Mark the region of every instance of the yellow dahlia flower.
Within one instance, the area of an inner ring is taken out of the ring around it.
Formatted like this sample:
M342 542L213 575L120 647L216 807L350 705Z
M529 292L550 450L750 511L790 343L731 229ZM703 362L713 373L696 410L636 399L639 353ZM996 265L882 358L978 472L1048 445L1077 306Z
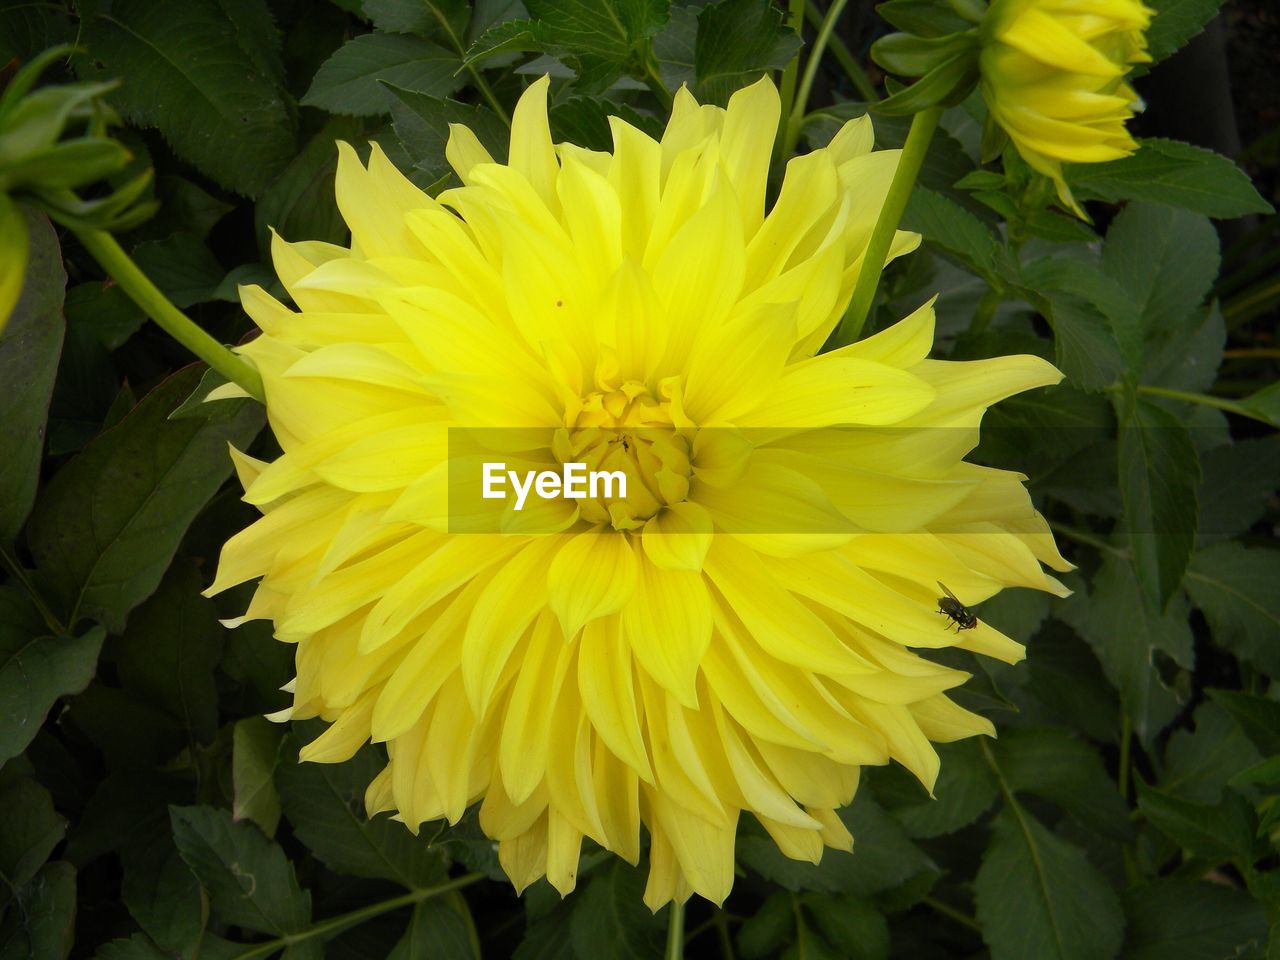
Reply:
M551 142L544 79L529 87L515 111L508 162L495 162L466 127L453 127L447 155L464 184L433 199L413 187L374 146L367 169L344 144L335 188L352 246L275 241L275 265L297 311L250 286L242 300L263 334L243 348L262 373L271 425L284 453L270 464L235 455L246 498L265 515L226 545L212 592L261 577L246 618L270 618L280 639L297 645L292 718L320 716L332 725L302 751L305 761L342 762L367 741L386 742L390 762L367 790L368 812L393 811L412 829L439 817L455 823L472 803L518 889L544 876L562 893L573 889L584 836L635 863L648 830L650 907L696 892L719 903L732 887L736 823L744 811L756 816L788 856L817 862L825 845L848 849L852 840L836 811L853 798L862 765L899 761L932 786L939 764L931 743L993 731L987 720L959 708L943 693L967 677L911 651L955 645L1015 662L1023 648L988 625L951 633L934 607L939 579L970 603L1013 585L1060 591L1040 565L1066 566L1016 474L964 463L988 404L1061 377L1049 363L1027 355L961 363L927 360L934 328L931 304L873 338L815 357L843 311L898 157L874 151L868 120L849 122L827 147L790 161L777 203L766 213L766 179L780 101L768 80L736 93L725 111L680 93L661 142L614 118L612 155ZM465 427L496 432L519 462L550 466L577 458L620 467L636 483L628 498L546 499L536 521L505 508L501 529L459 533L450 434ZM912 249L918 238L899 233L892 254Z
M1053 179L1061 202L1083 216L1063 178L1061 163L1091 163L1118 159L1132 154L1137 145L1124 126L1133 115L1139 95L1123 80L1131 65L1147 61L1145 33L1153 13L1137 0L993 0L982 22L981 88L992 118L1007 133L1028 165Z

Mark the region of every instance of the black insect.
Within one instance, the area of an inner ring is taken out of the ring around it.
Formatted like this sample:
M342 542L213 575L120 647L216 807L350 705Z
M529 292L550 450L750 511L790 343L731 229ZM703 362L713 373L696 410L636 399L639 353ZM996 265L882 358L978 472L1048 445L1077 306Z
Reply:
M938 584L945 596L938 598L938 613L945 616L949 619L948 627L954 624L957 631L976 628L978 621L976 615L971 611L943 584L939 580Z

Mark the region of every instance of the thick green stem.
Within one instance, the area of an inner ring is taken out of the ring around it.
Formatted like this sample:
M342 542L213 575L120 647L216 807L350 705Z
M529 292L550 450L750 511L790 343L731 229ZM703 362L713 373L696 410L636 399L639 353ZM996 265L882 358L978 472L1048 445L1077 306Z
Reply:
M260 401L264 400L263 385L258 372L250 365L212 337L174 306L140 269L108 232L91 229L79 229L74 231L87 250L139 307L163 329L200 359Z
M1194 393L1174 389L1142 384L1137 387L1138 392L1153 396L1198 404L1249 418L1274 426L1270 419L1242 403L1228 399L1205 394Z
M830 40L834 26L848 0L832 0L820 25L813 45L809 52L804 71L787 120L783 141L782 154L783 158L789 157L794 149L803 125L806 107L823 53Z
M484 878L483 874L477 872L468 874L437 886L419 889L322 921L299 933L286 935L273 940L247 946L245 951L236 955L234 960L264 960L283 948L318 937L328 939L351 927L401 907L416 904L470 885Z
M670 905L669 923L665 956L665 960L680 960L683 956L684 932L684 916L685 906L683 902L678 900L673 900Z
M915 114L894 176L866 250L850 306L841 323L839 337L840 343L849 343L858 339L865 325L891 245L941 115L941 107L932 107Z

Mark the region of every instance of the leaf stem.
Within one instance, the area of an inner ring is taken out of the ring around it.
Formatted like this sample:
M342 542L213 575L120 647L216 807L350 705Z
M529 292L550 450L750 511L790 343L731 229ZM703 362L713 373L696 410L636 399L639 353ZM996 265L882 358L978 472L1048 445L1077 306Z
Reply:
M120 246L111 234L101 230L72 228L86 249L140 308L177 341L206 363L260 401L264 400L263 385L258 372L248 363L212 337L176 307L152 282Z
M51 631L60 636L68 633L68 629L50 609L15 557L12 556L4 546L0 545L0 565L6 569L16 582L20 584L29 597L44 621Z
M823 53L829 42L836 22L846 5L847 0L832 0L821 22L813 45L808 54L804 72L790 110L783 139L782 156L786 159L793 151L803 126L807 104Z
M1242 403L1225 398L1140 383L1137 388L1138 392L1153 396L1198 404L1249 418L1273 426L1274 422L1264 415Z
M840 37L833 34L830 39L830 46L832 54L860 95L866 102L874 102L880 99L878 92L865 71L857 61L848 47ZM815 29L821 25L823 16L815 3L810 2L806 4L806 18Z
M850 306L841 322L838 339L842 344L856 341L864 328L892 242L942 113L941 107L930 107L914 115L898 165L864 255Z
M683 956L684 934L684 917L685 907L684 902L674 898L670 905L669 923L665 955L665 960L680 960Z
M484 873L474 872L432 887L422 888L324 920L299 933L289 934L258 944L246 945L249 949L235 956L233 960L260 960L283 948L317 937L331 937L352 926L407 905L414 905L470 885L484 878Z
M1079 543L1122 557L1127 558L1130 554L1126 549L1118 547L1088 532L1067 524L1058 521L1048 520L1049 526L1053 531Z
M657 98L664 111L670 113L673 106L673 97L662 78L655 61L652 45L651 44L645 59L645 81L650 90Z
M796 81L799 70L800 50L795 55L784 68L780 85L781 116L790 118L795 95ZM803 36L805 0L789 0L788 9L787 25L799 35ZM783 150L787 129L785 125L780 131L775 147L775 160L784 164L787 158Z
M976 920L958 909L934 897L926 896L921 902L942 915L970 929L981 933L981 927Z

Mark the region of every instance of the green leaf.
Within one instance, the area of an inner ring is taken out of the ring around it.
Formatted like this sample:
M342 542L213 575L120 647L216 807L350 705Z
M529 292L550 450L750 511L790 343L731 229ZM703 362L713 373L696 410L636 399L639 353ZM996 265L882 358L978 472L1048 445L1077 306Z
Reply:
M65 330L62 311L66 277L55 232L45 216L29 213L24 219L29 235L29 253L21 292L6 325L0 317L0 399L0 447L5 453L0 459L0 546L14 540L35 500L46 421Z
M650 960L661 952L662 938L669 907L658 918L648 910L642 899L645 883L645 872L615 857L592 874L573 909L570 931L575 952L580 957L608 957L620 960Z
M1280 580L1280 552L1271 549L1246 547L1238 542L1226 542L1198 551L1192 558L1186 580L1186 588L1194 605L1204 613L1211 627L1216 642L1274 675L1280 675L1280 593L1275 589Z
M1222 689L1210 689L1205 692L1232 715L1261 752L1270 755L1280 755L1280 701L1248 693Z
M1162 880L1124 892L1123 899L1127 921L1124 960L1199 960L1250 955L1243 952L1249 947L1258 948L1266 942L1267 922L1262 906L1243 892L1219 883L1185 880Z
M0 956L6 960L62 960L69 955L73 941L76 910L76 870L63 860L47 864L23 887L15 892L15 903L0 926Z
M240 720L234 725L233 738L232 766L234 795L232 813L236 820L251 820L259 826L268 837L273 836L281 815L281 802L274 783L274 779L285 729L261 717L254 716Z
M479 956L472 943L472 927L465 913L465 900L456 894L452 897L437 898L416 904L406 931L387 960L416 960L428 956L434 960L478 960Z
M1220 259L1218 237L1212 225L1204 216L1161 206L1130 204L1110 223L1103 251L1103 268L1128 295L1141 316L1142 342L1148 344L1172 339L1177 342L1185 339L1183 323L1203 301L1217 275Z
M441 30L447 37L458 38L465 34L471 15L471 4L464 0L364 0L363 11L377 29L392 33L409 33L425 36Z
M229 812L204 806L170 808L174 839L183 858L208 892L214 908L224 922L266 934L296 933L306 928L310 920L310 895L299 888L293 869L280 847L270 841L253 824L233 822Z
M451 171L445 155L450 123L460 123L469 127L494 157L506 155L507 130L498 117L491 111L479 106L431 96L387 84L387 90L392 94L391 111L395 133L415 163L415 169L423 171L430 179L437 179Z
M1073 378L1090 387L1107 386L1116 375L1111 355L1117 350L1125 367L1136 368L1140 365L1143 336L1141 310L1123 286L1097 266L1087 261L1073 258L1048 257L1025 265L1021 271L1024 285L1032 291L1041 293L1048 299L1059 357L1083 375ZM1096 317L1103 317L1110 336L1100 333ZM1099 357L1088 356L1100 342L1106 353Z
M0 764L24 751L40 728L49 710L58 698L83 690L93 676L105 632L100 628L92 629L80 637L56 636L42 621L14 584L0 586Z
M464 80L457 74L461 64L458 55L419 37L400 34L372 33L357 36L338 50L319 69L302 101L304 105L319 107L332 113L360 116L384 114L390 111L391 102L380 82L406 88L430 96L443 97L457 90Z
M624 71L635 69L643 48L667 21L671 0L526 0L525 6L536 27L538 39L547 45L547 51L568 60L576 69L578 76L575 86L581 93L602 93Z
M144 313L115 282L88 281L67 289L65 308L68 324L88 332L108 351L115 350L130 338L141 326L145 319Z
M1115 840L1123 841L1131 835L1128 812L1115 783L1107 773L1098 752L1088 744L1063 729L1012 729L1002 733L999 739L990 747L1011 790L1033 794L1055 803L1093 831Z
M995 822L993 836L975 880L977 918L994 960L1112 960L1120 948L1123 926L1121 908L1107 881L1087 859L1080 849L1047 830L1039 821L1017 806L1004 811Z
M928 797L917 782L912 793L914 802L892 808L893 817L905 828L907 835L913 838L931 838L951 833L974 822L990 808L998 793L998 785L975 739L968 739L949 744L939 744L937 749L942 762L933 797Z
M1268 501L1275 491L1276 477L1280 475L1280 438L1273 436L1248 438L1214 448L1201 456L1202 474L1199 498L1200 512L1199 536L1201 546L1239 536L1249 530L1265 513Z
M819 864L796 861L783 856L770 837L740 828L737 844L739 862L790 891L845 893L866 896L894 887L919 874L936 868L928 856L910 840L900 824L879 806L865 787L859 790L852 805L841 810L840 816L854 837L855 853L826 849Z
M1154 62L1158 63L1174 53L1192 38L1201 32L1217 13L1224 0L1149 0L1148 5L1156 13L1146 33L1148 52Z
M1173 733L1165 750L1165 759L1156 787L1182 799L1203 803L1217 803L1221 798L1223 790L1235 775L1260 761L1262 756L1244 731L1223 706L1213 702L1204 702L1197 707L1194 716L1194 730L1180 729Z
M737 942L740 953L747 960L756 960L769 955L779 947L794 929L795 919L791 895L783 891L770 894L752 916L747 917L738 931Z
M1143 602L1135 572L1125 560L1108 555L1094 578L1091 592L1086 596L1078 594L1061 606L1062 614L1094 650L1108 679L1120 694L1140 738L1147 744L1171 721L1179 706L1174 695L1164 687L1154 666L1155 653L1160 650L1182 665L1190 665L1193 655L1193 639L1184 608L1176 603L1161 615L1154 612Z
M10 890L17 890L34 878L65 834L67 821L55 812L49 793L36 781L23 778L0 788L0 808L6 812L0 823L0 878Z
M298 762L292 747L286 747L275 776L285 815L297 836L321 861L337 872L358 876L391 880L413 889L429 886L440 879L446 866L441 850L432 847L425 835L414 836L403 824L382 816L371 818L365 813L364 796L367 785L385 764L375 747L366 744L351 760L338 764Z
M1145 351L1142 379L1144 383L1193 392L1209 392L1216 380L1226 339L1226 326L1216 301L1193 310L1179 321L1158 329L1156 337ZM1195 413L1211 413L1204 408ZM1210 415L1221 416L1216 410Z
M133 252L133 257L138 266L180 310L210 300L226 272L207 245L192 233L180 233L159 241L150 241L139 245Z
M1280 383L1274 383L1244 398L1241 403L1259 418L1274 426L1280 427Z
M261 252L265 255L270 251L270 230L274 229L286 239L308 239L340 244L347 241L349 231L336 206L333 185L338 155L335 140L355 141L360 135L360 121L342 117L333 117L312 137L284 171L266 188L255 207L255 226Z
M1064 170L1073 190L1094 195L1107 201L1133 200L1164 204L1216 218L1234 218L1253 213L1270 213L1272 208L1257 191L1248 175L1229 159L1211 151L1177 141L1161 139L1143 139L1136 153L1124 159L1093 164L1069 165Z
M1150 786L1138 779L1138 810L1155 827L1193 854L1218 862L1239 857L1249 858L1254 844L1256 817L1252 807L1240 794L1230 788L1224 792L1223 799L1217 804L1201 804L1184 800Z
M990 282L996 282L998 245L995 235L978 218L950 199L925 187L917 186L912 192L902 222L902 228L921 233L925 241L934 244L966 265Z
M725 105L733 92L755 81L765 72L783 67L798 52L801 42L796 33L785 25L782 12L772 4L753 0L722 0L706 5L698 16L694 63L696 79L694 91L700 102Z
M836 955L847 960L888 960L890 945L889 929L885 916L872 902L856 897L807 894L801 897L801 904L806 915L811 917L817 929Z
M180 560L168 571L156 593L131 616L117 653L117 669L124 688L168 713L198 743L211 743L217 731L218 705L214 671L222 652L223 635L213 603L199 594L204 584L192 563Z
M81 21L82 41L91 55L78 64L83 75L106 79L121 77L127 81L112 94L112 103L134 125L158 128L177 154L228 189L255 197L294 156L294 119L278 77L263 72L262 65L242 47L240 29L218 0L186 0L182 3L158 4L145 0L118 0Z
M1181 583L1195 542L1198 519L1197 491L1200 475L1198 458L1185 423L1157 405L1141 398L1131 401L1121 420L1119 435L1119 479L1134 562L1144 596L1162 611Z
M100 619L114 632L120 631L130 610L155 590L190 522L231 471L227 443L243 448L260 430L264 417L260 406L246 399L235 413L224 418L167 420L167 416L195 387L202 371L193 365L170 377L141 401L137 408L116 426L102 433L53 477L39 497L29 525L29 541L42 573L56 581L70 622L83 615Z

